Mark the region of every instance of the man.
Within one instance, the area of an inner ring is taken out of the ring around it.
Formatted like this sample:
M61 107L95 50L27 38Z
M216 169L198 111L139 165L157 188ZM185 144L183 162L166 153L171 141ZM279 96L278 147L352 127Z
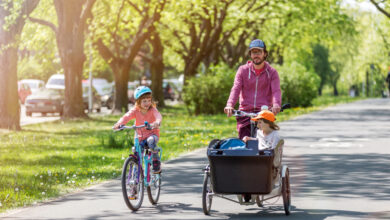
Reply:
M387 76L386 81L388 84L388 97L390 97L390 65L389 67L389 71Z
M261 111L261 107L264 105L271 107L271 111L276 115L280 111L281 101L281 95L279 75L275 69L271 67L269 63L265 61L268 55L268 52L265 44L262 40L256 39L251 42L249 46L249 54L252 60L247 62L247 64L240 66L236 74L232 89L224 111L229 118L232 114L235 105L239 98L239 109L248 112L252 112L256 113ZM237 128L239 135L240 140L245 136L251 136L251 132L250 117L237 117Z

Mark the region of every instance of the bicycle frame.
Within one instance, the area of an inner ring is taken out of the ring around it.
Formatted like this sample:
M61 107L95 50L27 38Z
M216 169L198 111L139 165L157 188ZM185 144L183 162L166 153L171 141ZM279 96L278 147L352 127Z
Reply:
M137 184L139 183L140 179L140 173L143 173L144 180L144 186L148 187L149 186L151 182L150 175L150 168L152 164L152 155L150 150L149 149L145 149L140 145L137 133L135 133L134 148L132 149L133 153L133 154L128 155L131 157L132 156L136 158L138 162L138 166L141 170L137 174ZM155 149L159 151L160 160L161 159L162 153L162 149L158 147ZM132 170L129 170L129 176L127 181L129 182L130 180ZM158 180L157 178L155 181Z

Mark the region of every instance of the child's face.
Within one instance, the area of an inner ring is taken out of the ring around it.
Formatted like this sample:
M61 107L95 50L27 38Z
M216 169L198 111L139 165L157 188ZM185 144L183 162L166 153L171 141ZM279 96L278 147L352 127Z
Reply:
M269 128L269 125L262 120L260 119L257 124L257 126L260 130L264 130L264 128Z
M150 98L146 98L142 99L140 105L141 103L141 108L145 110L148 110L150 108L152 99L149 97Z

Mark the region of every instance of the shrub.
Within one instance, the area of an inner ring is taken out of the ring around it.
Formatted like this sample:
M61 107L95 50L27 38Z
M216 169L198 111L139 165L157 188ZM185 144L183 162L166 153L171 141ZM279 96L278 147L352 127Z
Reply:
M183 92L183 99L188 109L191 113L200 114L213 114L222 113L225 106L230 93L231 88L233 84L236 71L230 68L224 64L219 64L219 65L208 68L210 69L205 74L189 79L185 88Z
M313 99L317 97L318 89L320 78L316 74L306 70L304 66L296 62L291 62L293 63L285 64L282 66L275 66L279 74L281 84L282 96L282 103L289 103L293 106L297 106L304 107L310 106Z

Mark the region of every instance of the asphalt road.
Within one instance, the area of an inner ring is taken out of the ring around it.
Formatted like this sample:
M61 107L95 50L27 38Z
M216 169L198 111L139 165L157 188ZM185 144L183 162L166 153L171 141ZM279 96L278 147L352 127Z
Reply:
M276 200L262 208L255 206L241 206L235 203L218 198L213 199L211 216L204 216L201 205L202 175L201 169L208 163L204 148L163 164L163 183L161 197L158 205L154 206L150 204L146 197L140 210L135 213L130 211L126 206L123 200L119 180L113 180L50 202L27 208L19 209L2 216L7 219L291 219L390 219L390 99L371 99L348 104L334 106L318 112L298 117L292 120L280 123L281 134L285 138L284 163L290 167L292 195L292 211L290 216L285 216L282 205L282 199Z

